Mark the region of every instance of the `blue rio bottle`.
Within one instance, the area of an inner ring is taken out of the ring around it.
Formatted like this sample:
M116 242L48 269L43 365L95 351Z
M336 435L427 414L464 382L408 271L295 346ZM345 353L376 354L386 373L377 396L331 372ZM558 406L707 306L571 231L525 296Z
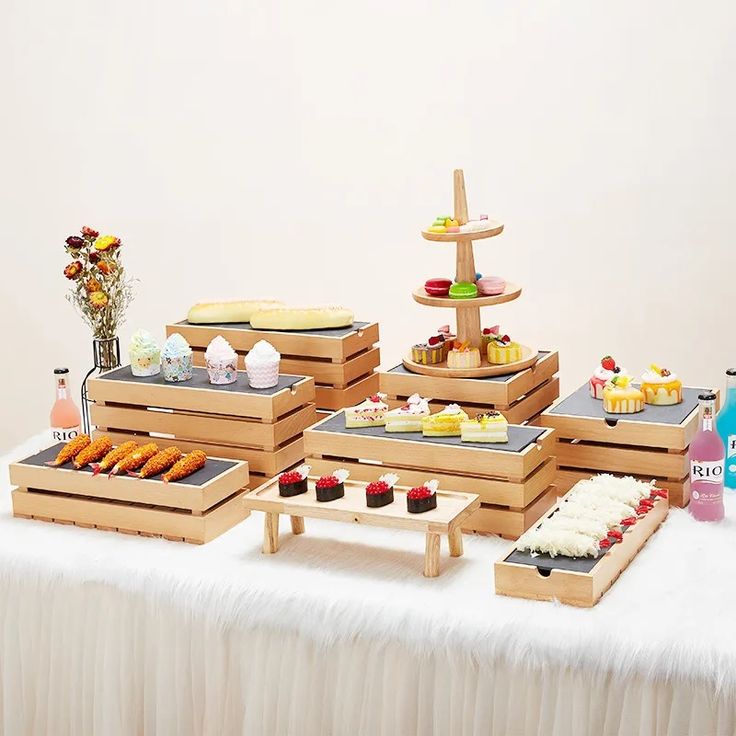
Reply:
M717 429L725 447L725 462L724 487L729 490L736 491L736 369L731 368L726 371L727 381L726 398L723 406L717 417Z

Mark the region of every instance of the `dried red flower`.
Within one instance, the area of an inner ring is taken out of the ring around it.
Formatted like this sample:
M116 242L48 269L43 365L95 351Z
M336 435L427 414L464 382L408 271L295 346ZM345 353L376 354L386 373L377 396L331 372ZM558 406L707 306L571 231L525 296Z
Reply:
M99 232L87 226L83 226L81 230L82 234L87 237L95 239L99 236Z
M96 263L101 259L101 255L96 251L92 250L88 255L88 258L91 263Z
M84 239L78 236L70 236L65 240L66 244L69 248L74 250L78 250L82 248L86 245Z
M89 278L85 283L85 288L88 293L97 292L102 291L102 285L97 279L93 278Z
M72 280L77 278L81 273L83 269L83 264L79 261L74 261L67 265L64 270L64 274L66 278Z

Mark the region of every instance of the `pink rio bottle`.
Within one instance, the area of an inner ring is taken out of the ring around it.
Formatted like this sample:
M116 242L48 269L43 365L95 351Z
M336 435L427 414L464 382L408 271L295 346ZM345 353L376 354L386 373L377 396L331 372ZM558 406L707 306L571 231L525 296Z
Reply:
M715 427L715 410L716 394L710 392L699 395L700 409L700 428L690 444L690 467L691 493L689 509L694 519L701 521L721 521L724 517L723 490L725 447Z
M69 372L68 368L56 368L54 372L56 383L56 400L50 412L50 421L52 437L55 442L67 442L79 434L81 418L79 409L69 394L67 382Z

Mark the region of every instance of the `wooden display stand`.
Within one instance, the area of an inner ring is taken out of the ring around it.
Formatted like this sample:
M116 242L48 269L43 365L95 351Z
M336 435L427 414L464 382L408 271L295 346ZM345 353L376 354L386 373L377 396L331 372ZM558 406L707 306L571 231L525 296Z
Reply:
M532 419L551 406L559 396L559 380L556 374L559 368L558 352L540 352L538 362L531 367L510 375L479 378L457 378L417 375L400 365L380 374L380 390L387 395L391 409L404 404L409 396L415 393L433 398L431 404L433 412L439 410L451 403L458 403L472 418L479 413L493 409L500 411L510 424L522 424Z
M249 482L248 462L209 458L205 467L187 478L168 484L158 478L144 479L122 476L93 475L89 469L78 471L69 466L49 467L43 463L53 459L63 445L59 444L9 466L10 480L15 487L12 494L14 516L148 536L160 536L170 540L202 544L208 542L247 518L249 513L242 504Z
M420 485L429 479L437 479L442 489L479 495L481 507L462 523L463 530L499 534L512 538L518 537L556 501L556 491L552 485L556 469L553 431L531 427L509 426L509 446L505 450L499 445L460 442L460 437L426 438L419 433L386 433L381 426L346 430L343 412L336 412L304 432L306 460L312 467L313 474L321 475L343 467L350 471L352 480L369 482L385 472L397 472L401 484L407 486Z
M553 559L546 555L539 555L535 559L526 553L519 553L513 550L495 563L495 592L499 595L547 601L557 600L565 604L584 607L593 607L617 579L667 516L669 507L666 499L658 499L651 510L623 535L623 540L597 559L575 559L559 557ZM557 507L544 516L551 516Z
M703 389L683 388L683 403L668 407L646 405L642 413L623 415L608 415L603 411L602 402L591 397L587 384L539 416L539 426L554 428L558 434L556 452L559 468L555 483L562 492L566 492L579 480L603 472L619 475L631 475L645 481L656 480L657 485L668 490L670 505L682 507L688 505L690 494L688 447L698 427L698 395Z
M263 553L273 554L279 549L279 514L289 514L292 518L292 529L297 535L304 532L303 518L309 517L390 528L416 530L426 533L424 576L437 577L440 571L440 535L447 535L451 557L457 557L463 554L461 525L481 504L476 494L437 491L437 508L423 513L415 514L407 512L405 495L408 487L395 486L394 491L394 502L380 508L369 508L366 503L365 488L367 484L349 480L345 482L345 497L325 503L317 501L314 487L317 477L310 477L306 493L291 497L280 497L277 477L246 496L244 502L247 509L265 511ZM381 474L374 466L374 481Z
M253 330L248 323L222 324L191 324L185 321L165 325L167 336L177 332L183 335L193 348L195 366L205 366L204 353L211 340L220 334L225 338L242 358L259 340L264 339L271 343L282 355L280 370L285 373L313 377L316 385L315 404L320 409L335 410L357 404L367 396L377 392L379 380L375 370L380 362L380 349L376 344L379 339L379 327L377 322L355 322L351 327L300 331Z
M251 473L266 479L301 461L304 456L302 433L316 419L314 381L313 377L280 375L278 386L271 389L253 389L248 386L244 372L239 373L236 385L218 386L209 384L206 369L195 368L193 379L182 383L167 383L159 376L141 378L133 376L128 365L88 380L88 396L95 402L91 408L91 420L97 427L97 434L108 434L116 444L132 438L140 442L150 438L163 447L175 445L185 452L198 448L213 456L249 461Z
M489 363L481 347L481 331L480 308L512 301L520 296L522 289L518 285L507 283L503 293L495 296L479 296L468 299L458 299L430 296L422 286L414 290L412 296L415 301L426 306L456 309L457 341L481 349L481 366L473 368L449 368L446 359L437 364L428 365L415 362L410 354L404 358L403 364L407 370L420 375L443 378L463 378L468 379L507 375L521 371L534 365L538 358L537 350L521 344L522 356L520 360L502 365ZM476 279L476 271L472 242L493 237L503 232L503 224L489 219L486 229L464 233L435 233L423 229L422 236L429 241L456 244L456 281L474 283ZM461 225L468 223L468 210L463 170L454 170L454 218Z

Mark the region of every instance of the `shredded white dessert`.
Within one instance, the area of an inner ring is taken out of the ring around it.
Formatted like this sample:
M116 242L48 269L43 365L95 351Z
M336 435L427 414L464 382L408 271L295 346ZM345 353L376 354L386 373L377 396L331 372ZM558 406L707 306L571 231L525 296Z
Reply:
M599 549L598 542L590 536L570 530L547 528L543 525L538 528L531 529L522 535L517 542L516 549L520 551L527 551L533 554L547 553L552 557L560 556L575 557L582 557L597 556Z
M544 522L544 528L574 531L591 537L597 540L601 540L607 536L609 528L608 524L597 519L581 517L575 518L556 513Z

